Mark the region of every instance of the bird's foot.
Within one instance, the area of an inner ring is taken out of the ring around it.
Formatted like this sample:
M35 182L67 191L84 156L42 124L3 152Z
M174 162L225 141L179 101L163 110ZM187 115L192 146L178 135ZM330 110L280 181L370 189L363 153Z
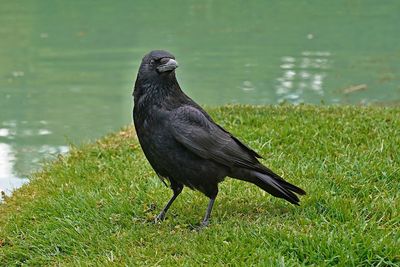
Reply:
M203 220L200 224L194 227L193 230L198 231L200 231L208 227L210 223L210 220Z
M157 215L154 221L154 223L158 223L162 222L165 218L165 212L163 211L158 215Z
M203 220L200 225L201 228L205 228L209 226L210 222L210 221L208 218L207 220Z

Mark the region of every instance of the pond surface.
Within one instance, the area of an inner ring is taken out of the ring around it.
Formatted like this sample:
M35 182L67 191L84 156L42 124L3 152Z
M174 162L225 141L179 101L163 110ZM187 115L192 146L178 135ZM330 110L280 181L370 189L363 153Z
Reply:
M39 168L42 160L68 151L68 144L90 141L130 123L132 106L131 91L141 57L151 49L165 49L174 53L180 64L177 75L183 89L199 103L213 106L227 103L274 104L282 102L299 103L381 104L385 105L398 104L400 100L400 1L299 1L185 1L27 1L6 1L1 4L0 13L0 190L8 191L21 185L32 170Z

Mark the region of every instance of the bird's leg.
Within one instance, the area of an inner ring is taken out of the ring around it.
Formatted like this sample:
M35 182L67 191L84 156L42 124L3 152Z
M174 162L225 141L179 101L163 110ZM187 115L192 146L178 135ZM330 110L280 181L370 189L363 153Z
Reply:
M156 216L155 222L163 221L166 213L174 201L182 191L183 187L182 185L173 183L175 184L171 184L172 189L173 191L173 195L166 205L157 217Z
M206 227L208 226L210 222L210 218L212 210L215 200L216 197L212 197L214 198L210 198L210 199L206 212L205 216L201 224L201 227Z

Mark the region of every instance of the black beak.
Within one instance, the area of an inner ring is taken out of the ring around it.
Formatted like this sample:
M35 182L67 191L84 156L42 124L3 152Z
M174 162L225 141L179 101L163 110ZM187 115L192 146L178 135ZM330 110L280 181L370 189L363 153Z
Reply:
M177 68L178 67L178 63L174 59L168 58L163 58L161 61L163 64L157 67L157 71L160 73L167 72L171 71ZM162 62L165 61L165 63Z

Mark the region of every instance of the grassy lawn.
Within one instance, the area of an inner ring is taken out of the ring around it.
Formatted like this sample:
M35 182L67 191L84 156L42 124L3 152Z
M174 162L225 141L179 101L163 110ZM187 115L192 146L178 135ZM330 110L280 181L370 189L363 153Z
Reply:
M216 121L264 156L264 163L288 180L306 190L308 194L301 199L301 206L297 207L267 194L255 186L228 178L221 184L210 227L201 231L193 231L193 226L199 223L209 200L199 193L186 189L172 206L164 223L153 225L152 221L173 193L156 176L144 156L132 129L127 128L103 138L92 144L72 148L70 153L46 165L41 172L33 174L31 183L20 188L0 206L0 266L24 265L112 266L127 265L147 266L162 265L233 265L294 266L299 265L338 266L400 266L400 108L287 106L276 107L228 106L209 110Z

